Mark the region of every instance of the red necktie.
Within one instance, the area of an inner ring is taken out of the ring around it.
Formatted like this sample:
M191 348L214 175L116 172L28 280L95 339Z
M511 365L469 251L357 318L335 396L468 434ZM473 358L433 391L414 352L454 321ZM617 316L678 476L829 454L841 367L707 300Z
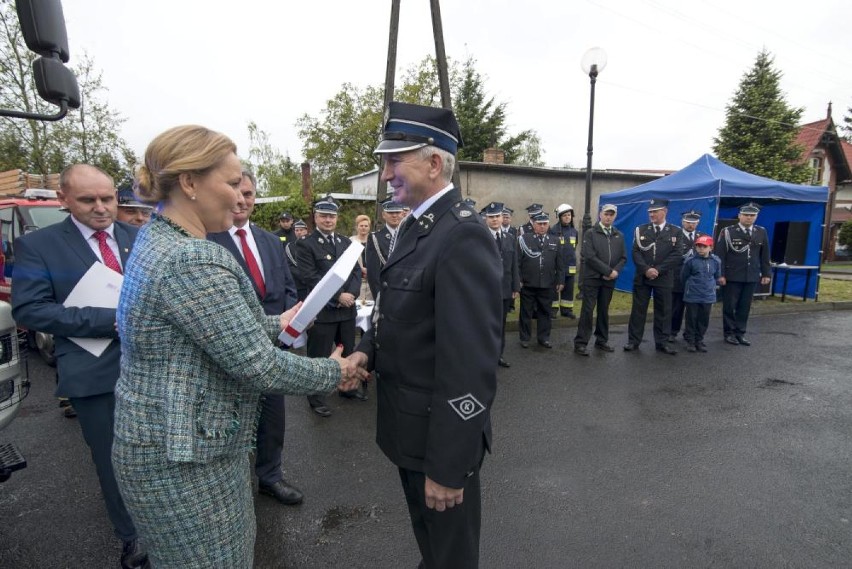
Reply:
M102 230L97 230L94 235L98 241L100 251L104 265L122 275L122 269L112 250L107 243L108 233Z
M259 267L255 257L250 248L247 242L246 235L246 231L243 229L238 229L236 232L240 239L242 252L252 278L260 293L260 299L264 298L266 294L265 284Z

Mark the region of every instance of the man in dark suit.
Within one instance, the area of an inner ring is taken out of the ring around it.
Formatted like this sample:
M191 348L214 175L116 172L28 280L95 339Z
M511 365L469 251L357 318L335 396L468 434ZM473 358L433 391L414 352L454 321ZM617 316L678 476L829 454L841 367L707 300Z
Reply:
M599 216L599 223L584 232L581 253L581 263L579 286L582 303L577 332L574 341L574 352L583 356L590 356L587 345L591 338L593 330L593 313L597 307L597 314L594 324L595 347L605 352L613 352L614 348L608 343L609 331L608 310L615 286L616 279L626 263L626 248L624 236L614 225L618 207L613 204L603 204Z
M726 227L720 232L715 248L715 252L722 262L722 274L723 326L725 340L728 344L749 346L751 342L745 338L752 300L757 284L766 285L770 282L770 254L767 231L762 227L754 224L760 209L756 203L749 203L739 207L738 224Z
M628 342L624 347L624 351L637 351L642 341L649 303L653 291L654 307L654 339L657 350L673 356L678 352L666 343L670 334L671 326L671 293L674 281L673 271L677 268L681 260L681 240L682 230L677 226L667 223L668 201L663 199L653 199L649 202L648 211L650 223L641 225L635 228L632 255L636 271L633 284L632 306L628 327Z
M501 256L503 269L502 273L501 288L503 302L501 348L498 366L507 368L511 365L504 359L503 354L505 347L505 325L509 310L513 305L520 292L520 279L517 260L517 253L515 239L509 235L504 235L502 228L502 222L503 204L498 202L492 202L483 209L487 225L492 234Z
M384 227L371 233L368 239L366 249L366 264L368 285L373 299L377 297L380 290L380 272L387 260L392 249L395 245L397 232L403 217L403 205L394 202L392 198L388 198L382 204L382 216L384 223Z
M553 292L561 292L564 285L565 268L558 238L548 233L549 225L548 213L540 211L533 219L533 231L523 233L517 238L518 250L517 254L521 286L520 293L519 336L522 348L528 348L531 335L531 321L535 314L537 320L536 333L538 344L548 349L552 348L550 337L552 323L550 306Z
M376 151L385 157L381 178L394 188L394 200L410 206L413 210L400 229L399 240L381 272L381 289L374 314L374 326L366 333L353 356L376 373L378 401L377 443L398 469L425 569L478 567L481 508L479 471L491 441L490 412L496 389L496 365L499 356L501 304L501 261L492 235L472 209L462 203L460 192L451 182L460 135L458 124L450 110L391 102L382 139Z
M296 241L305 237L308 233L307 223L300 219L293 223L294 239L286 243L284 247L287 263L296 286L297 295L298 301L304 301L308 293L307 286L301 278L296 268Z
M29 329L54 334L58 376L57 396L68 397L77 413L84 438L90 449L108 514L116 535L122 540L121 567L144 567L148 557L140 548L133 522L125 507L114 476L111 458L113 436L114 388L119 375L120 344L116 329L116 308L66 307L63 303L79 281L97 261L120 273L127 261L138 230L134 226L114 221L117 214L117 197L113 179L99 168L83 164L67 167L60 175L59 201L71 213L64 221L23 236L16 241L15 281L12 293L13 316L18 324ZM112 339L105 351L98 358L70 338L91 338Z
M307 356L312 357L329 357L337 344L343 344L343 356L350 355L354 347L357 311L356 302L361 286L361 267L356 263L349 278L318 315L313 325L307 332ZM350 245L350 239L335 233L339 206L330 196L314 203L314 214L315 230L304 238L296 241L296 266L297 272L306 285L309 292L315 287ZM308 396L309 405L314 412L323 417L332 415L324 396ZM361 391L357 389L348 392L338 391L341 397L364 401L368 397Z
M681 278L681 271L684 261L684 256L693 248L696 239L705 234L697 230L697 226L700 221L701 216L701 212L693 209L682 213L682 247L681 258L677 267L673 270L672 313L671 333L668 339L670 343L674 342L682 326L685 306L683 300L683 284Z
M252 172L243 169L239 190L245 200L239 212L235 214L233 227L225 232L208 234L208 239L225 247L234 256L253 283L257 295L267 315L278 315L296 304L296 288L280 246L281 241L273 234L264 230L249 222L255 205L256 193L256 180ZM281 504L294 505L303 502L303 493L283 479L282 466L282 455L285 430L285 396L277 393L267 393L262 396L257 432L255 472L259 482L259 493L275 497Z

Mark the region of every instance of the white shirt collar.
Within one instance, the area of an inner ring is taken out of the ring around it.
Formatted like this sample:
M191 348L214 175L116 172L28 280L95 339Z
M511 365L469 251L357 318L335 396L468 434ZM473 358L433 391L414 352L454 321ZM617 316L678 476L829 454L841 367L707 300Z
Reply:
M86 241L90 240L97 230L85 225L79 221L72 215L70 217L72 221L81 233ZM103 230L108 234L113 241L115 241L114 230L115 225L112 222L108 227Z
M451 183L437 193L429 198L414 210L412 211L410 215L413 215L415 220L418 219L424 213L439 199L453 188L453 184Z

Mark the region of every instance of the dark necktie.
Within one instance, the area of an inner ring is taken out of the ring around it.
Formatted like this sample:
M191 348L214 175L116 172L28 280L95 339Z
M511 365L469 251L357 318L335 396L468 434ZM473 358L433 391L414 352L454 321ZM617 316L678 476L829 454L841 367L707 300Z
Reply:
M236 233L240 239L242 252L251 277L260 293L260 298L262 299L266 296L266 291L263 277L255 257L250 248L247 242L245 230L241 228L236 231Z
M654 227L655 236L659 236L660 232L660 226L656 225Z
M102 230L99 230L94 233L94 236L97 240L104 265L122 275L122 270L120 265L112 250L107 243L108 233Z
M752 229L750 228L746 228L746 232L749 237L753 236L752 235Z
M499 250L501 243L501 232L499 231L495 233L495 239Z

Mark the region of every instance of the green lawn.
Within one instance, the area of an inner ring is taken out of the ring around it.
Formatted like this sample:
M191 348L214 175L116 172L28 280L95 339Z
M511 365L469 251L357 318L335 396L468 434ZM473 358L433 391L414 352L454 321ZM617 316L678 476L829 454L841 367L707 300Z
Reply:
M852 301L852 280L844 280L832 279L824 277L820 279L819 302ZM632 295L627 292L615 291L610 306L610 314L629 314L631 309L632 299ZM575 312L579 313L581 303L577 297L577 293L575 291ZM780 294L774 297L767 297L764 302L780 302ZM787 302L791 299L796 299L801 300L801 297L795 297L787 294ZM648 312L653 312L653 305L652 301ZM851 271L852 269L852 263L849 263ZM520 302L516 301L516 306Z

